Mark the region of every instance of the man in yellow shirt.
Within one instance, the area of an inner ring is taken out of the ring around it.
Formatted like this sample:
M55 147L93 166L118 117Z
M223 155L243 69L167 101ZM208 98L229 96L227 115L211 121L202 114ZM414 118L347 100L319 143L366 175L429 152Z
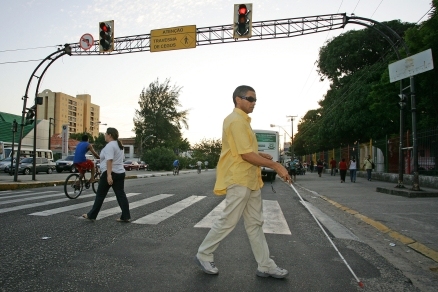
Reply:
M253 112L256 102L256 94L254 88L243 85L236 88L233 94L233 100L235 107L232 113L226 117L223 123L222 142L222 149L217 168L217 175L214 193L218 195L226 195L226 205L219 219L214 224L199 248L194 260L206 274L218 274L218 270L214 263L213 253L217 248L222 240L234 229L240 218L243 214L246 230L253 253L258 264L256 275L262 277L268 277L283 278L288 274L287 270L278 267L270 257L267 243L262 227L264 222L262 208L261 189L263 185L260 166L264 166L274 169L280 177L290 183L291 178L285 168L279 163L272 161L272 156L265 153L258 153L258 143L250 125L251 119L248 114Z

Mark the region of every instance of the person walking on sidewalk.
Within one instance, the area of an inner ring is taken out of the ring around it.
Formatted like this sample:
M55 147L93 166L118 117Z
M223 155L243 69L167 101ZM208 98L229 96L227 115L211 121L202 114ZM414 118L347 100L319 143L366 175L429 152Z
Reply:
M368 156L364 161L363 167L367 172L367 177L368 181L371 181L371 174L372 170L373 166L372 168L373 163L372 162L371 157L369 154Z
M351 182L354 182L355 184L356 178L357 165L356 160L354 155L351 160L349 162L349 166L350 176Z
M336 167L337 163L335 159L334 160L333 156L330 162L331 170L331 176L335 176L336 174Z
M343 159L339 162L339 170L341 179L341 183L345 183L345 179L347 170L347 163L345 162L345 158L341 158Z
M244 224L254 256L258 265L256 276L264 277L284 278L288 274L287 270L278 267L271 258L263 229L263 220L261 189L263 185L260 166L264 166L274 169L281 178L291 183L291 178L285 168L280 163L272 161L272 156L266 153L258 152L258 145L256 137L250 125L251 119L248 114L253 112L256 100L255 90L249 86L243 85L236 88L233 94L233 100L235 107L232 113L227 116L223 122L222 141L222 149L217 167L216 182L214 188L215 195L226 195L225 200L226 204L220 216L214 223L211 229L199 247L194 260L206 274L218 274L219 270L214 263L214 252L218 247L220 243L235 227L242 215L244 219Z
M102 172L97 191L93 207L87 214L82 215L83 218L91 220L95 220L102 206L104 200L110 188L112 187L116 196L119 205L122 211L120 218L115 219L120 222L129 222L131 217L130 216L129 203L126 194L124 190L125 170L123 166L124 148L120 140L118 140L119 134L115 128L108 128L105 134L105 141L109 143L102 149L100 156L101 161L100 166Z

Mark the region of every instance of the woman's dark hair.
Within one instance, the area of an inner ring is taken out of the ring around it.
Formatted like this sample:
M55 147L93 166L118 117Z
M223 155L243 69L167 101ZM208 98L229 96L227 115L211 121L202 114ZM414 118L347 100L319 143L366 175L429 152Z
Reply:
M114 140L116 140L121 151L122 150L124 149L123 145L119 139L118 141L119 135L119 134L117 130L118 129L112 128L111 127L106 129L108 130L106 131L108 135L111 135Z
M238 86L233 93L233 102L236 107L236 97L243 97L248 93L246 92L251 91L255 92L255 91L252 87L245 85L240 85L242 86Z

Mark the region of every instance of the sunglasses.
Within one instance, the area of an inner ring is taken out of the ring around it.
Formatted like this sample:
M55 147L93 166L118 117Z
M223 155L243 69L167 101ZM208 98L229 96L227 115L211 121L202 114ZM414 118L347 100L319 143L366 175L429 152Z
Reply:
M253 103L251 102L255 102L258 100L256 98L252 97L242 97L238 96L242 99L247 100L247 101Z

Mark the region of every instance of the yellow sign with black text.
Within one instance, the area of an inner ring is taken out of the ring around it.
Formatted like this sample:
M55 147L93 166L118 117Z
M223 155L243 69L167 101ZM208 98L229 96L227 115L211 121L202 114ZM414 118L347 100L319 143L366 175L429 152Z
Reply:
M151 30L150 47L150 52L157 52L164 51L181 49L196 48L196 25L192 25L188 26L184 26L168 28L153 30Z

